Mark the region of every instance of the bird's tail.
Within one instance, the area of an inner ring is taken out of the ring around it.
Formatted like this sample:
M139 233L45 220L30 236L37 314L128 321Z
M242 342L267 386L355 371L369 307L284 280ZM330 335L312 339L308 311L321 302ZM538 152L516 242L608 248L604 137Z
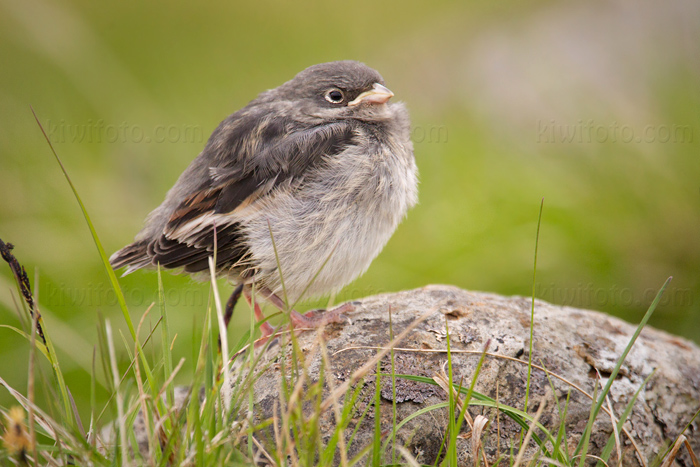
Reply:
M152 264L151 258L147 254L148 243L144 241L139 241L131 244L114 253L110 258L110 265L116 270L128 265L128 269L122 275L126 275L138 269L148 266Z

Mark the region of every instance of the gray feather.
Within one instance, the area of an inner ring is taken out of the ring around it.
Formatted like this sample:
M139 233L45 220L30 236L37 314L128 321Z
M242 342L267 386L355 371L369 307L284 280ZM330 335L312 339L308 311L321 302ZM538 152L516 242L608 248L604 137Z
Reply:
M151 213L134 243L115 253L110 260L115 268L129 265L127 272L157 264L192 272L207 270L207 257L213 254L215 234L217 241L217 268L235 282L256 282L279 294L281 290L279 263L290 299L296 300L306 288L311 296L339 289L364 272L379 253L407 212L417 202L417 174L409 132L408 113L402 103L352 106L334 104L323 97L329 88L342 91L345 104L384 80L377 72L358 62L344 61L318 65L308 68L280 87L263 93L245 107L224 120L212 134L202 152L181 175L160 206ZM272 232L278 254L276 258L272 242Z

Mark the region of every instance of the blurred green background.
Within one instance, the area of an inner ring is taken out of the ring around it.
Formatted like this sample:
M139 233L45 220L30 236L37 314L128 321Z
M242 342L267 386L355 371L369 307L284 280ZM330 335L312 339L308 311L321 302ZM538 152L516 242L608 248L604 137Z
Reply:
M541 198L545 199L539 249L537 296L555 303L597 309L637 323L667 276L675 276L651 324L700 343L700 3L692 0L640 3L617 1L575 2L351 2L339 4L308 2L109 2L34 0L0 0L0 238L16 245L15 254L35 278L47 329L59 350L63 369L81 412L86 411L98 311L124 330L122 318L84 219L29 110L32 104L81 195L108 254L130 242L144 219L199 151L218 122L263 91L279 85L310 64L339 59L358 59L379 70L398 99L406 102L412 114L416 159L421 172L420 201L366 274L338 296L337 300L440 283L504 294L530 295L537 218ZM210 287L185 277L164 275L172 335L177 333L173 361L185 357L191 369L192 329L202 324ZM6 329L0 329L0 376L22 391L26 390L28 342ZM135 321L156 297L157 274L140 271L120 280ZM8 266L0 266L0 323L18 326L16 296ZM248 325L248 311L241 305L235 314L230 340L236 343ZM0 389L0 406L10 404L9 394ZM221 281L222 297L232 289ZM190 373L182 371L179 382L186 382Z

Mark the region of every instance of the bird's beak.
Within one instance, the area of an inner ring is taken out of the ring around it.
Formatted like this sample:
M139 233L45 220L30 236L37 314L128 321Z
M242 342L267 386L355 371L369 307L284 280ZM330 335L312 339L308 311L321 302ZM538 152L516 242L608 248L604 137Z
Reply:
M393 92L384 86L378 83L375 83L372 89L362 93L355 99L347 104L350 107L358 105L362 103L375 104L385 104L390 98L394 96Z

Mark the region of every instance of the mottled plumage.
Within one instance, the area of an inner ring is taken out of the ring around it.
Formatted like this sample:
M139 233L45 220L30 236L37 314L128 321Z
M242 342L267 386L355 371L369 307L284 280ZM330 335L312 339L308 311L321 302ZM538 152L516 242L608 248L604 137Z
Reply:
M110 260L115 269L128 265L127 272L156 265L196 273L208 270L208 257L213 255L215 231L217 238L216 266L219 274L228 276L235 283L253 284L278 295L282 291L279 272L270 233L274 238L289 300L296 301L302 293L312 296L338 290L364 272L379 253L417 197L417 180L407 112L402 103L386 103L392 95L377 72L359 62L343 61L311 66L283 85L263 93L245 107L225 119L212 134L202 152L181 175L160 206L150 214L134 242L114 254Z

